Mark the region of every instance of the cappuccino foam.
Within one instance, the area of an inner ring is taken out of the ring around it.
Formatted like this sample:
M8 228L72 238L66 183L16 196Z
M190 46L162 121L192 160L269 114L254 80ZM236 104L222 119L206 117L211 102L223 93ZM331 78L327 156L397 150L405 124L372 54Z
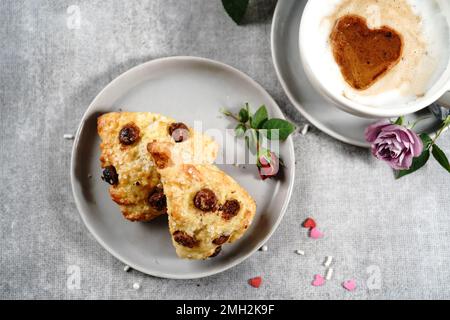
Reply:
M449 65L450 53L450 37L449 22L442 12L450 9L446 0L347 0L327 0L321 2L321 17L317 18L319 32L308 42L308 60L310 67L320 82L335 95L342 95L351 100L366 105L377 107L386 107L410 103L426 95L427 91L439 80ZM403 38L404 47L400 61L382 77L366 90L358 90L351 87L345 80L333 56L329 38L336 21L340 18L349 14L358 15L366 19L369 28L375 29L387 26L397 31Z

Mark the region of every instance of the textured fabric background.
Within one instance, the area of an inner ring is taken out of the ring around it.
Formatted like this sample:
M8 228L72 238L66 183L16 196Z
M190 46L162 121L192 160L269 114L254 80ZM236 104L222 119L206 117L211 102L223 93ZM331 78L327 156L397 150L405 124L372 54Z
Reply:
M181 281L153 278L135 271L124 273L122 264L105 251L86 230L75 207L70 188L69 170L72 142L63 139L63 133L74 133L85 109L100 90L114 78L131 67L154 58L175 55L195 55L219 60L243 70L264 86L277 101L287 116L299 126L304 124L302 117L289 102L276 78L270 54L270 27L274 1L254 1L245 26L236 26L225 14L219 0L180 1L176 0L102 1L85 0L31 1L1 0L0 5L0 156L0 298L133 299L267 298L302 299L450 298L450 217L449 176L433 160L421 172L396 182L389 167L371 158L369 151L342 144L313 128L306 136L295 136L297 166L295 190L284 220L268 244L269 251L257 253L240 265L224 273L201 280ZM310 285L314 273L324 273L323 260L327 254L335 257L333 280L318 289ZM316 218L325 233L325 238L318 241L309 240L300 223L309 215ZM339 287L342 280L353 277L357 280L359 288L352 294ZM262 274L264 282L259 290L247 285L247 278ZM68 8L73 5L78 6L81 18L79 29L70 18L77 7ZM450 153L448 134L441 138L442 149ZM79 272L81 278L79 289L69 274ZM297 249L306 250L306 256L302 257L292 253ZM131 288L134 281L142 284L137 292Z

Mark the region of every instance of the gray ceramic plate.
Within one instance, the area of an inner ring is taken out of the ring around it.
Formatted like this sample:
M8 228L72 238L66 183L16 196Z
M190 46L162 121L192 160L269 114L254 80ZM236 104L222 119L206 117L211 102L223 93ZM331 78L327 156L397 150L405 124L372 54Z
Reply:
M357 117L340 110L318 93L309 82L302 66L299 49L299 30L302 14L307 0L284 0L277 3L272 25L272 37L271 41L273 62L279 79L290 100L308 121L327 134L343 142L363 147L369 147L364 138L364 129L370 124L378 120ZM440 123L429 110L425 109L420 112L406 116L408 121L414 122L419 117L428 118L422 121L415 127L415 131L433 133L439 127Z
M83 117L77 133L73 150L71 166L71 174L73 193L77 207L87 227L101 245L119 260L135 269L153 276L180 279L199 278L219 273L238 264L248 257L267 241L280 222L288 204L294 181L295 165L293 143L290 138L282 144L280 152L286 166L280 179L260 181L255 166L237 167L230 165L220 166L250 192L257 204L257 212L253 223L244 237L237 242L226 246L218 257L204 261L188 261L177 258L168 232L167 217L163 216L149 223L132 223L123 219L119 210L109 197L108 186L100 179L101 171L99 160L99 139L96 132L96 119L101 114L122 109L128 111L145 111L161 113L192 125L194 121L202 121L204 129L216 128L223 130L230 127L231 122L219 114L220 107L228 107L235 110L245 102L249 102L254 108L262 104L266 105L272 117L284 117L276 103L265 90L248 76L229 66L206 59L190 57L174 57L155 60L133 68L113 81L95 98Z

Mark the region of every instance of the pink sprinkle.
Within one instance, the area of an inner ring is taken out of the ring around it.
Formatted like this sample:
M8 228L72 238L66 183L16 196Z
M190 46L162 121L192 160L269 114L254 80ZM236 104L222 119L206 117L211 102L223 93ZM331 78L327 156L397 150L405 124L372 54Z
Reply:
M314 239L318 239L323 237L323 233L316 227L310 230L310 237Z
M354 291L356 288L356 281L352 279L351 280L347 280L342 283L342 285L346 290L350 291Z
M324 285L325 281L325 280L321 275L317 274L315 276L314 274L314 279L312 283L312 285L318 287L316 286L320 286Z

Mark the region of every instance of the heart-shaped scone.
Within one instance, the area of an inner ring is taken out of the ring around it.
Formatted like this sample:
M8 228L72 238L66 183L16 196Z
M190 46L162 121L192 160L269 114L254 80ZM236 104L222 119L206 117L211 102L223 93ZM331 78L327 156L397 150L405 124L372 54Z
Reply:
M147 150L147 145L154 141L174 145L173 152L176 157L174 161L202 163L213 163L216 158L218 147L217 143L211 138L190 128L186 125L165 116L148 112L112 112L101 115L97 121L97 128L101 141L101 155L100 159L103 170L103 180L111 185L109 191L112 200L118 204L123 215L127 219L133 221L149 221L166 212L166 201L160 185L160 180L152 159Z
M346 15L337 20L330 36L330 41L334 57L346 82L355 89L360 90L364 90L370 87L400 61L403 49L403 39L401 35L393 29L387 26L383 26L378 29L370 29L365 18L357 15Z
M248 193L231 177L214 165L206 163L185 163L176 150L177 146L174 142L169 143L154 141L147 146L148 150L154 160L162 185L164 194L166 198L170 233L178 256L182 258L193 259L202 259L213 258L219 254L223 245L234 242L243 236L250 225L256 212L256 203Z

